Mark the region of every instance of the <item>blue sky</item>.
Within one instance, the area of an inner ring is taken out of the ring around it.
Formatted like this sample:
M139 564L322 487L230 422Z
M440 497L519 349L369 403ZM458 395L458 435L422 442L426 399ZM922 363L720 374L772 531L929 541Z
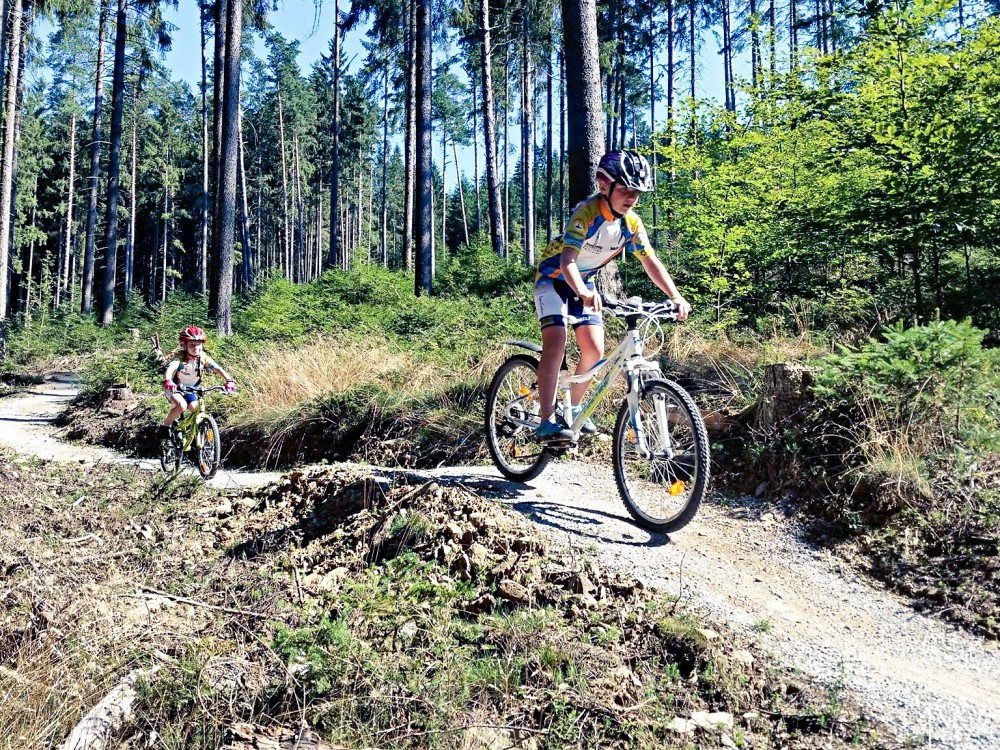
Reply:
M300 69L306 74L319 57L328 52L333 33L334 4L332 0L325 0L318 8L312 0L287 0L269 15L269 20L276 30L287 39L300 41ZM200 44L197 4L192 0L180 0L178 9L166 9L165 16L175 27L173 48L166 54L166 63L176 78L188 81L195 91L200 80ZM700 56L701 71L699 77L702 95L722 100L722 68L717 41L710 35L705 35ZM342 41L347 58L355 69L361 64L365 51L361 44L365 31L361 29L347 33ZM471 147L459 148L459 165L464 173L472 173L474 161ZM519 142L519 135L511 131L510 143L516 149ZM266 56L263 42L258 40L256 50L262 57ZM454 165L449 163L449 183L454 181ZM341 11L350 8L350 0L341 0ZM480 172L484 169L484 158L480 152L479 159ZM665 115L665 107L661 104L657 109Z

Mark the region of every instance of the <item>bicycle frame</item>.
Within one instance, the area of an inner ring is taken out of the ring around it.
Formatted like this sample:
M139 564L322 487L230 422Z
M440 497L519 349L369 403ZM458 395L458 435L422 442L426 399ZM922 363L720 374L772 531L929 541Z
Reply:
M185 452L189 451L194 447L199 434L199 426L207 414L206 401L207 394L213 391L221 390L217 385L210 388L200 388L190 391L198 395L198 408L193 411L186 409L177 419L175 423L182 441L181 450Z
M198 436L198 427L203 420L206 410L203 397L198 400L199 406L195 411L186 410L177 420L178 429L182 442L182 450L186 452L192 449Z
M625 334L613 352L584 373L571 375L564 365L559 374L557 393L561 394L564 415L572 414L570 386L577 383L587 382L607 368L605 375L584 403L579 414L568 427L574 436L574 443L579 439L583 425L606 395L609 386L619 371L625 371L628 387L626 398L629 405L637 452L644 458L651 457L642 424L637 415L641 385L645 376L661 374L659 364L643 357L643 343L636 326L630 324ZM512 410L521 402L537 397L537 390L532 393L522 393L519 398L507 405L507 417L511 422L533 429L537 423L517 417ZM664 403L658 402L656 406L658 419L661 429L661 444L667 446L668 458L672 457L671 442L666 427L667 422ZM541 351L537 345L528 346L523 342L509 341L505 343L520 346L535 351Z

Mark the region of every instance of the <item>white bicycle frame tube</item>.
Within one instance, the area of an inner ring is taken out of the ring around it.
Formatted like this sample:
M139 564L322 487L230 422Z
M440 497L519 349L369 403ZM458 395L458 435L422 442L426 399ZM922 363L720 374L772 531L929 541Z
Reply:
M605 367L609 368L606 374L582 406L580 413L568 428L574 433L574 439L579 438L584 423L591 415L605 394L608 387L619 370L623 370L629 374L639 371L659 371L659 364L643 358L643 347L642 340L637 330L630 329L612 353L598 362L588 371L573 376L566 370L560 371L557 390L562 395L564 415L572 415L572 407L570 385L577 383L588 382ZM630 387L627 398L636 432L637 446L641 453L649 453L643 446L645 442L641 435L641 425L635 425L639 394L639 379L629 378Z

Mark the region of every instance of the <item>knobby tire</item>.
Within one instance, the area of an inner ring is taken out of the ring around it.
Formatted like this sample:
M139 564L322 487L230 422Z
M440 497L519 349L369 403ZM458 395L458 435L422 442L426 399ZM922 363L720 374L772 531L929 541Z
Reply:
M699 410L690 395L680 386L672 381L657 380L645 384L640 395L639 412L648 444L655 450L652 457L644 458L635 447L631 412L627 400L623 402L618 414L613 437L613 460L616 483L627 510L640 525L653 532L668 533L682 528L695 516L702 501L709 481L710 457L708 433ZM662 399L671 446L677 453L669 459L662 440L656 408L656 399Z
M512 355L502 364L493 378L488 391L485 419L485 429L488 449L497 468L508 479L519 482L525 482L534 478L545 468L551 454L535 440L533 427L512 424L506 417L507 405L518 399L524 399L513 409L526 421L538 422L537 374L538 359L524 354ZM526 389L530 392L527 396L521 392Z

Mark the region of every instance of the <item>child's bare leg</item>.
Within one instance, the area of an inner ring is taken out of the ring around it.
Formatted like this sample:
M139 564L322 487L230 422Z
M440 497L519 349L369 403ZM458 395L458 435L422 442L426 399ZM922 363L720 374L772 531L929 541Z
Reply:
M171 396L172 407L165 419L163 423L164 426L169 426L178 419L183 412L186 406L186 404L182 396L175 394Z
M551 421L554 411L556 390L560 368L565 351L566 339L566 328L561 325L552 325L542 329L541 334L543 351L540 358L538 373L538 381L540 405L540 422Z
M583 325L576 328L576 335L580 353L576 374L581 374L591 369L602 357L604 350L604 330L602 325ZM574 405L579 404L589 386L590 381L575 383L571 386L571 400Z

